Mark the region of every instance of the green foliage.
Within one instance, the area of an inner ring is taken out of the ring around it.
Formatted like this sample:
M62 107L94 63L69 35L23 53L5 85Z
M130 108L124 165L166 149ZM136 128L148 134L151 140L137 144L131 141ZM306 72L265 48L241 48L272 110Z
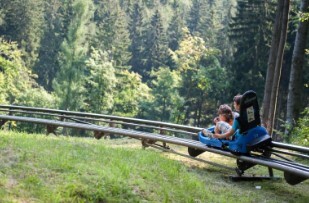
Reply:
M197 28L201 15L200 9L202 2L203 1L197 0L193 0L192 5L190 12L189 19L187 25L188 23L188 27L191 33L192 33L196 32Z
M61 45L65 37L68 30L69 20L71 16L71 6L69 5L71 2L63 0L47 0L44 5L44 17L45 21L42 29L43 35L41 41L39 52L39 59L34 66L33 70L38 76L37 82L49 91L53 91L52 82L60 68L58 57L59 52L61 48Z
M37 87L35 88L30 88L24 89L23 93L19 95L19 96L16 100L15 104L17 105L34 107L47 108L57 108L56 103L56 99L53 94L50 94L41 87ZM14 123L13 121L14 126L14 130L21 131L19 132L38 133L45 133L45 131L46 127L41 125L32 125L28 123ZM51 117L49 116L43 116L43 118L51 119Z
M180 83L180 77L176 71L171 71L167 68L160 67L158 71L154 71L150 74L155 78L152 83L153 88L152 89L153 101L149 104L149 108L146 111L150 119L164 121L176 122L178 117L179 113L178 109L183 105L183 100L179 95L178 90Z
M180 95L184 98L185 102L180 110L185 112L184 120L182 122L188 123L192 116L193 118L193 125L200 125L202 119L203 109L208 106L203 107L206 98L211 96L209 94L212 87L211 85L212 83L216 89L216 82L215 82L218 77L225 78L223 73L216 76L213 74L207 74L215 71L212 70L219 68L217 72L223 71L224 74L224 68L220 70L218 60L215 59L219 52L218 50L210 47L207 47L205 42L201 37L192 36L187 28L182 31L184 32L182 41L180 43L179 49L174 52L171 51L172 58L173 58L177 66L177 70L181 76L181 84L179 90ZM214 76L214 78L210 78Z
M91 54L90 58L86 61L86 65L89 70L89 75L87 79L86 91L87 105L87 110L99 113L103 113L112 108L114 101L114 90L116 83L115 70L111 60L109 60L107 52L104 52L100 50L96 50L92 48Z
M147 85L143 83L139 74L132 72L127 71L129 70L123 70L117 73L117 79L114 96L114 105L110 113L117 115L133 117L137 115L138 113L142 111L141 108L142 103L150 100L151 98L150 89Z
M246 0L149 0L145 1L121 0L95 0L0 0L0 35L8 42L15 41L10 45L1 44L6 53L0 56L0 102L29 105L52 106L63 109L114 113L118 115L136 116L200 125L206 125L219 103L229 102L234 94L253 88L262 97L267 60L274 15L274 1ZM170 81L163 82L161 76L150 73L162 74L162 67L173 82L172 73L181 78L177 88L166 88L164 94L170 96L171 101L167 101L161 97L159 84L165 87ZM288 67L292 52L285 52L284 67ZM13 50L20 50L16 59L6 57L18 54L14 51L10 53L10 46L14 46ZM294 41L295 32L291 31L288 35L288 42ZM90 47L94 48L101 58L94 57ZM308 20L307 13L300 13L301 20ZM299 13L297 7L291 14ZM187 25L188 29L184 33L182 29ZM50 96L44 89L49 90ZM37 83L44 87L39 87Z
M36 87L38 88L32 88L24 90L23 94L18 98L17 98L19 106L20 105L34 107L57 108L56 107L54 95L50 94L45 90L41 87Z
M0 26L0 32L6 40L12 41L16 41L19 45L22 51L23 55L23 59L28 67L31 67L37 59L38 55L38 50L40 46L40 42L42 35L42 30L44 19L43 14L44 10L43 8L44 0L28 0L30 1L13 0L9 1L1 0L0 3L1 12L3 17L3 22Z
M206 68L202 69L200 74L204 76L208 82L208 88L204 89L207 93L207 97L212 97L206 100L211 101L215 103L213 104L220 103L231 103L231 100L228 99L226 93L226 89L230 87L228 71L227 72L226 68L222 67L218 59L217 55L211 55L207 57L206 57L201 60L201 66ZM213 109L218 109L215 105L214 107L210 107L210 109L215 108Z
M8 99L9 95L9 91L11 88L11 91L16 92L14 82L15 76L18 76L18 71L19 69L24 70L26 70L22 63L21 54L17 47L16 43L12 42L12 43L7 42L1 38L0 39L0 66L1 70L0 75L0 81L1 99L1 103L6 101Z
M110 55L113 59L115 68L124 69L129 69L128 62L131 58L131 54L128 49L131 44L131 39L129 38L128 21L126 14L119 6L117 2L111 0L108 4L101 2L97 2L94 18L96 25L96 34L93 40L92 46L97 49L101 49L110 53Z
M45 91L42 87L38 86L34 80L34 75L23 65L24 63L21 57L21 51L17 48L17 44L14 42L8 42L0 38L0 104L10 104L30 106L39 107L44 107L55 108L55 101L53 96ZM42 132L42 128L34 128L26 124L22 124L18 123L15 128L22 131L33 132Z
M32 88L35 90L35 82L33 78L34 77L29 70L25 67L21 52L18 48L16 42L8 42L0 38L0 96L0 103L19 103L20 98L24 95L26 91Z
M169 46L169 48L173 51L177 50L179 47L179 43L182 37L183 31L182 33L182 28L185 27L185 24L183 16L181 15L181 11L179 3L175 0L172 5L174 12L174 14L172 18L168 28L167 31Z
M145 45L145 49L143 53L144 57L145 55L144 71L143 75L147 77L144 79L149 79L149 76L152 70L156 70L160 67L165 65L167 60L167 50L168 52L167 41L165 31L163 25L161 13L157 9L156 11L152 17L151 20L150 24L148 28L146 40Z
M231 91L233 95L250 89L254 89L258 95L263 95L267 66L269 50L269 44L271 44L271 38L272 28L274 16L274 6L270 0L270 2L266 2L258 0L242 0L238 2L238 6L236 16L232 18L232 22L230 24L230 30L229 35L230 39L233 43L235 50L232 61L228 70L231 78L231 84L232 86Z
M292 143L296 143L295 144L304 146L309 147L309 107L307 107L302 114L303 116L299 119L297 123L297 127L295 127L292 133Z
M200 60L201 62L202 57L206 57L217 53L219 51L218 50L211 48L207 48L205 42L202 38L198 37L196 37L190 34L188 29L184 27L183 32L183 37L180 43L179 49L174 52L171 52L173 59L177 62L178 66L178 70L182 72L191 71L196 71L198 68Z
M187 20L187 26L192 34L199 37L203 38L207 43L211 47L216 47L218 48L227 55L222 56L222 61L226 61L225 57L229 54L230 50L230 46L227 44L229 43L227 35L228 24L233 13L234 8L236 4L236 0L227 1L199 0L193 0Z
M121 10L118 10L117 14L117 18L115 24L116 28L115 29L115 33L113 42L112 53L116 68L121 69L127 69L131 68L128 64L128 63L131 58L132 53L129 52L129 48L131 44L131 39L129 38L128 23L127 17L125 13Z
M129 62L132 68L132 71L139 73L141 75L143 75L144 70L142 69L143 65L143 59L144 41L145 31L143 19L143 11L141 6L137 3L135 3L132 9L129 14L130 18L129 25L129 30L131 42L132 42L130 46L129 45L129 50L132 54L132 56Z
M86 55L88 51L88 45L87 38L89 26L89 21L93 14L93 6L92 1L88 0L87 1L79 0L75 0L72 6L73 16L71 17L67 35L61 47L61 52L59 55L60 70L57 75L56 79L54 81L53 85L55 92L59 99L59 108L67 110L76 110L84 108L84 96L85 91L84 86L85 81L84 70Z
M166 93L173 96L183 94L181 98L173 101L168 113L160 119L177 121L185 119L185 111L177 108L184 105L184 90L188 90L184 81L188 78L197 83L190 87L198 89L193 94L194 103L199 92L209 90L214 80L201 75L208 74L205 64L212 61L207 54L198 54L192 58L182 56L180 61L172 59L168 51L168 45L175 52L179 47L183 34L182 29L185 25L192 3L185 0L177 1L173 0L165 1L114 1L108 0L96 1L64 0L28 2L25 11L20 10L22 1L14 0L12 6L6 1L0 1L1 8L10 8L12 13L1 9L1 23L0 28L6 37L18 38L25 32L18 29L16 33L12 32L14 25L23 26L16 19L15 10L18 14L25 12L27 22L35 22L30 33L38 33L33 36L40 45L35 49L39 54L39 59L35 65L31 67L38 76L37 81L56 96L52 99L56 108L72 110L84 110L96 112L108 112L127 116L145 115L146 110L150 110L149 106L162 105L163 100L159 101L154 101L156 90L151 91L143 82L145 82L150 86L155 86L158 78L151 74L152 70L156 73L161 66L168 71L178 69L177 75L184 73L188 76L181 76L179 88L173 89L166 88ZM204 41L209 39L204 28L208 30L215 30L207 26L221 20L207 21L211 15L205 11L206 1L200 1L205 6L201 10L201 18L198 23L196 34L203 37ZM41 92L31 95L30 91L22 97L25 102L20 102L29 105L50 105L50 99ZM198 41L190 46L203 53L205 43ZM95 58L89 48L90 44L99 53L104 53L101 59ZM191 63L196 63L193 68L199 72L193 70L182 72L178 70ZM218 13L223 3L210 1L211 5ZM108 63L112 63L113 68L98 68L105 65L104 59ZM40 103L36 98L41 94L47 100ZM38 5L33 11L28 11L30 5ZM105 69L104 77L99 71ZM195 74L194 78L190 76L190 71ZM215 76L209 68L209 75ZM190 101L185 108L191 106ZM215 65L220 68L220 63ZM92 65L89 64L93 58ZM183 61L185 65L180 65ZM33 57L28 55L24 57ZM201 95L199 101L201 104Z
M301 22L308 21L309 21L309 13L307 12L308 13L304 13L300 12L300 20Z

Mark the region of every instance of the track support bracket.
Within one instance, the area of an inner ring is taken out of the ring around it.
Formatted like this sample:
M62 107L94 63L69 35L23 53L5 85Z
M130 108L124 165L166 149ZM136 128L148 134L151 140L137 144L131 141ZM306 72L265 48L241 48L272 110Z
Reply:
M268 180L272 180L279 179L278 177L274 177L273 169L272 168L268 167L269 176L257 176L253 175L249 176L248 175L244 175L245 170L246 170L256 165L257 164L251 163L237 159L237 166L235 169L237 176L228 176L234 181L251 181Z

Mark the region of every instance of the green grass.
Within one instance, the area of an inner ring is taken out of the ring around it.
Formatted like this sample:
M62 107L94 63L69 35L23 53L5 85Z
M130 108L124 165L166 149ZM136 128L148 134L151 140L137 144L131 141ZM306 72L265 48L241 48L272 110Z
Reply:
M307 181L295 186L288 185L284 180L256 182L233 182L226 177L230 172L226 170L195 162L185 162L168 158L166 153L149 149L143 150L140 146L135 147L123 140L98 140L86 138L60 137L0 131L0 202L104 202L206 202L309 202L309 183ZM264 172L265 167L258 167L257 170ZM233 161L227 160L226 164L233 165ZM261 189L256 189L257 184ZM221 157L219 161L225 161Z

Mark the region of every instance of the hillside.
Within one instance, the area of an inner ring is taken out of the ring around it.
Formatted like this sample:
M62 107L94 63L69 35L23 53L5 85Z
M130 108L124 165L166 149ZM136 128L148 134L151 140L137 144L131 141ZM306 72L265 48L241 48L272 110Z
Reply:
M290 186L282 180L257 182L233 182L227 178L227 174L234 173L226 170L173 156L173 155L150 149L143 150L138 142L132 139L106 140L99 140L84 138L62 137L29 134L0 131L0 202L273 202L309 202L309 185L308 181L296 186ZM234 161L208 154L212 161L219 161L233 167ZM267 169L258 166L258 170L262 172ZM275 174L283 176L280 172L275 171Z

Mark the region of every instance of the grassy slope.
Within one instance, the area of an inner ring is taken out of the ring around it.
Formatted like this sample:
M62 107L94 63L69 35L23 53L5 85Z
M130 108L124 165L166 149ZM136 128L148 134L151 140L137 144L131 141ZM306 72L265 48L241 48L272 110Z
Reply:
M143 150L139 147L133 147L123 142L115 146L115 141L89 139L81 138L44 136L0 131L0 202L309 202L309 180L296 186L290 186L283 181L243 182L233 182L226 178L227 171L195 162L174 160L167 158L166 153L150 150ZM220 162L233 166L233 162L220 157ZM257 185L262 186L260 190L255 189Z

